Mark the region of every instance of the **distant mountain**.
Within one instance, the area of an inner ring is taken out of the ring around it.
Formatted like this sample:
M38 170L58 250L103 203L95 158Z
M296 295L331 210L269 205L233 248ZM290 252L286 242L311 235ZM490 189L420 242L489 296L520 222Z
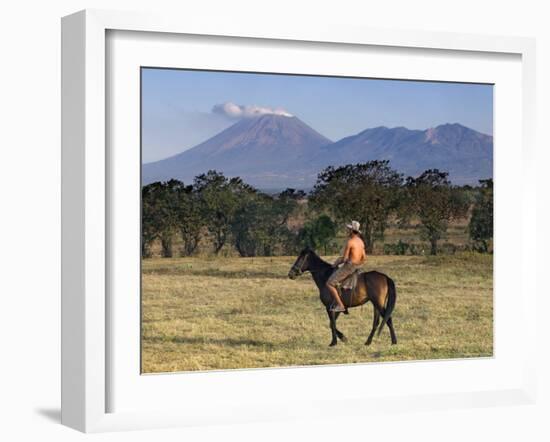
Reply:
M493 151L493 138L458 124L446 124L425 130L412 130L402 127L391 128L383 127L368 129L333 143L296 117L276 115L264 115L260 117L242 120L202 143L173 157L143 165L142 178L144 184L155 181L176 178L188 183L197 175L211 169L221 171L227 176L240 176L244 181L261 189L282 189L289 187L306 189L312 187L320 170L329 165L335 166L365 162L376 159L388 159L392 167L405 175L417 176L426 169L433 168L448 171L454 184L476 184L479 179L492 177Z
M296 117L269 114L254 118L243 119L213 137L198 145L177 155L156 162L144 164L142 171L142 180L144 184L155 181L176 178L189 183L195 176L210 169L221 171L227 176L240 176L246 182L260 188L277 188L294 187L301 188L309 186L317 174L309 166L307 159L313 158L318 152L320 147L332 143L329 139L320 134Z
M319 169L331 165L350 164L372 160L389 160L392 167L405 175L416 176L430 168L436 168L449 172L451 181L456 184L476 184L479 179L492 177L493 153L493 137L473 130L456 123L442 125L425 130L412 130L402 127L391 128L379 127L365 130L356 135L344 138L332 144L322 147L312 161L312 165Z

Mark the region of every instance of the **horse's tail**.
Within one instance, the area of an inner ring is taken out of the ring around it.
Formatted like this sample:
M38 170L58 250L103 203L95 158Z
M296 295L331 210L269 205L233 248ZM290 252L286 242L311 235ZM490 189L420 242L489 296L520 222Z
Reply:
M394 281L389 277L387 277L388 289L388 296L385 310L383 318L378 330L377 336L379 336L384 327L389 319L390 319L394 309L396 302L396 290Z

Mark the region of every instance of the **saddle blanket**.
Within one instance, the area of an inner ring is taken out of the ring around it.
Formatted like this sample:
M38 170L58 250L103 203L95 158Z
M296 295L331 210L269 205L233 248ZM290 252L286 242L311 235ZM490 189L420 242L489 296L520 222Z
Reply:
M340 285L342 290L349 290L354 291L357 285L358 277L361 273L365 273L363 269L357 269L350 275L345 279L342 281Z

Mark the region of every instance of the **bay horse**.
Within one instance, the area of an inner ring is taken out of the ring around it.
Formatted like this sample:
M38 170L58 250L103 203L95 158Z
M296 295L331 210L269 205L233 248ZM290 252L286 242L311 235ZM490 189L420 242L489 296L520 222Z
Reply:
M342 299L347 308L351 308L363 305L371 301L374 307L374 314L372 328L364 345L370 345L378 326L378 336L386 324L389 328L392 344L396 344L397 340L393 325L392 316L396 301L396 291L394 281L385 274L375 271L368 271L360 274L357 280L357 285L354 291L348 290L341 290ZM344 342L348 339L337 329L336 324L339 312L332 312L330 308L334 299L325 284L334 270L333 266L322 259L310 248L306 247L300 254L288 274L288 278L293 279L305 272L310 272L319 291L321 301L325 307L329 318L332 335L332 340L329 346L337 346L337 338ZM382 321L379 327L380 317L382 317Z

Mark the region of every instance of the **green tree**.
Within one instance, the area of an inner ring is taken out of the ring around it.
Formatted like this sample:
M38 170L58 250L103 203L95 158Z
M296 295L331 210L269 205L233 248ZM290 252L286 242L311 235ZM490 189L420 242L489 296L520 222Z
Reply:
M177 216L179 200L179 192L183 184L179 180L172 179L161 184L162 188L160 198L161 203L160 210L160 216L163 220L160 224L159 234L161 242L162 252L162 256L168 258L173 257L173 240L177 230L178 226Z
M158 236L158 224L156 218L157 214L155 188L156 183L145 186L142 187L142 215L141 228L142 232L141 249L142 257L146 258L151 256L151 246L153 242Z
M277 254L284 254L288 249L288 245L291 243L295 244L295 237L290 230L288 225L292 215L296 213L302 201L306 195L302 190L297 190L289 188L275 196L271 201L271 205L269 209L267 232L269 240L264 249L264 254L269 256Z
M450 221L466 216L468 208L468 203L462 192L458 188L451 186L447 172L440 172L437 168L424 171L418 178L409 177L406 182L407 195L403 206L409 207L409 213L418 216L421 226L422 238L429 241L431 247L430 252L433 256L437 254L437 243L446 232Z
M271 256L282 253L290 239L291 235L287 225L289 218L298 205L297 201L299 197L297 193L285 191L273 197L262 193L250 193L243 196L242 204L237 212L232 225L232 233L235 247L241 256Z
M297 190L293 188L288 188L278 194L278 198L282 200L287 201L291 200L296 202L297 201L303 200L307 197L306 193L302 190Z
M318 217L305 223L299 234L299 239L302 245L310 247L317 250L321 248L324 250L324 255L327 255L327 246L335 239L337 232L337 227L335 222L326 214L323 214Z
M480 180L480 185L472 211L472 214L469 225L469 232L470 238L476 242L479 250L485 253L489 251L490 242L493 238L493 179Z
M142 190L142 256L150 256L150 247L152 242L157 239L161 240L162 252L162 257L173 257L172 245L173 241L173 237L177 228L177 221L178 191L182 183L176 180L171 180L166 182L156 182L143 187Z
M396 211L400 202L400 194L399 190L403 180L402 175L391 168L388 160L380 161L376 160L362 164L348 165L336 168L331 166L323 170L318 176L316 184L311 194L312 206L322 211L327 209L339 223L343 223L353 219L360 221L367 251L372 252L375 241L383 239L390 215Z
M239 208L234 217L231 227L233 243L240 256L245 257L251 257L261 255L270 255L271 248L270 228L273 221L273 198L264 194L259 193L254 195L249 194L244 197Z
M198 194L191 185L186 186L182 184L178 190L176 213L176 221L182 240L182 247L180 252L182 256L190 256L195 253L200 242L203 226L201 202Z
M213 238L214 253L218 254L228 240L234 220L235 216L243 202L243 197L250 194L256 193L256 190L246 184L238 177L229 179L222 174L216 171L211 170L206 173L195 177L194 185L200 202L201 214L204 220L205 224Z

